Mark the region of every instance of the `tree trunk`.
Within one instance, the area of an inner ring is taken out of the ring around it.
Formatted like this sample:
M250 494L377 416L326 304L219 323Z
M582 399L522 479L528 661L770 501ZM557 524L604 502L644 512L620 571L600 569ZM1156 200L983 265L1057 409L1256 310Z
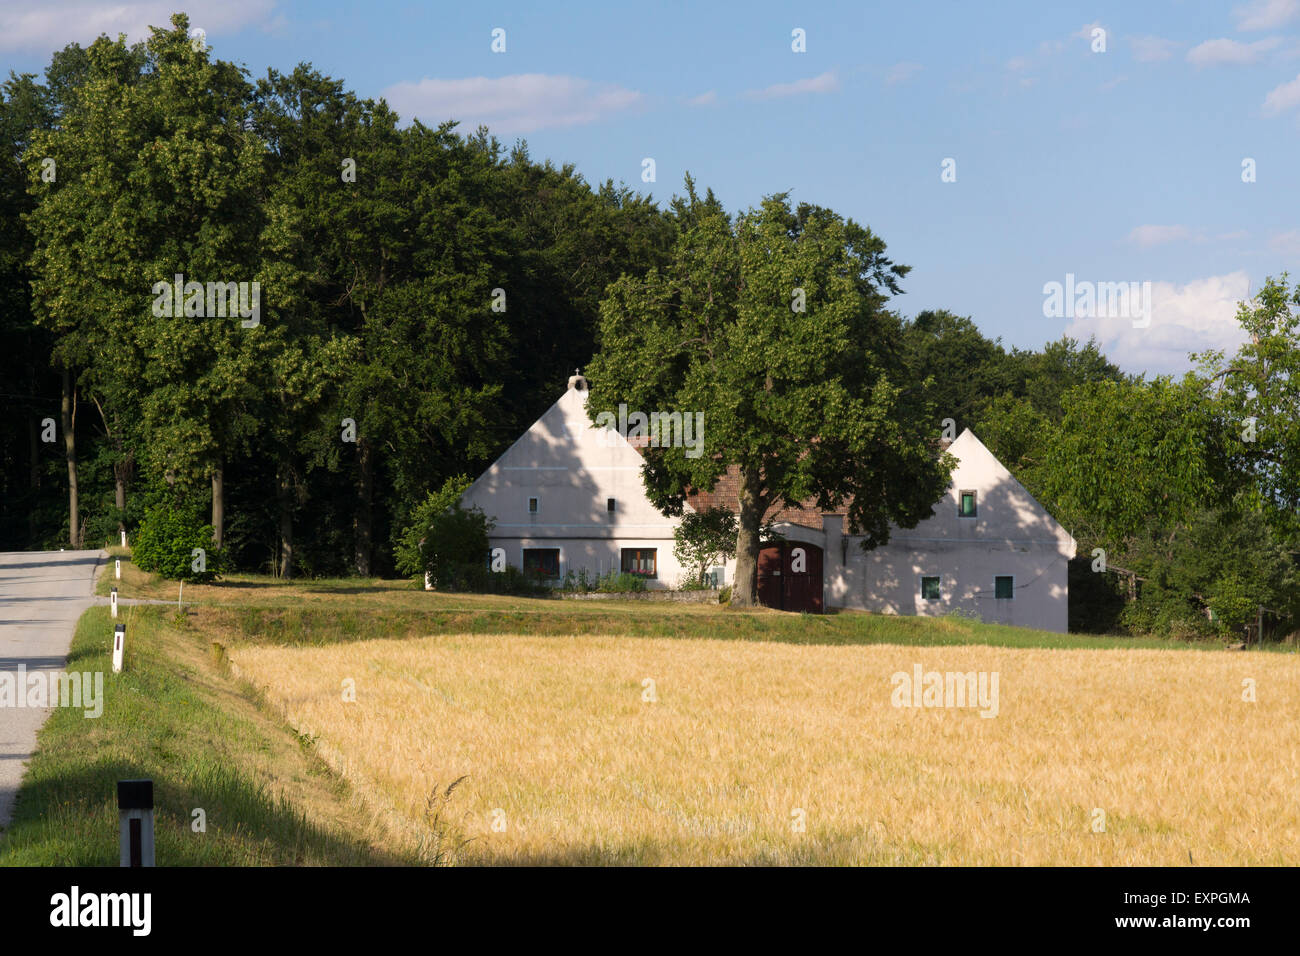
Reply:
M760 542L760 530L765 509L765 503L759 493L760 480L757 471L742 467L739 506L735 579L733 583L731 604L741 607L752 607L758 605L757 588L757 565Z
M222 547L224 527L224 462L218 461L214 469L212 477L212 515L211 522L214 530L213 537L214 545L218 550Z
M292 478L290 470L286 467L282 467L278 477L277 497L279 513L279 529L280 547L278 572L280 577L288 579L293 575L293 511Z
M29 479L30 488L34 491L40 489L40 429L36 417L29 417L30 470Z
M118 459L114 464L115 486L115 506L119 513L118 532L125 531L124 514L126 506L126 488L129 475L132 469L129 454L120 454Z
M63 392L61 406L61 416L69 481L69 544L73 549L80 546L79 536L80 520L79 509L75 431L76 396L70 370L65 366L62 371Z
M368 441L363 436L358 443L359 467L358 502L355 517L355 565L358 575L369 576L371 572L372 538L373 452Z

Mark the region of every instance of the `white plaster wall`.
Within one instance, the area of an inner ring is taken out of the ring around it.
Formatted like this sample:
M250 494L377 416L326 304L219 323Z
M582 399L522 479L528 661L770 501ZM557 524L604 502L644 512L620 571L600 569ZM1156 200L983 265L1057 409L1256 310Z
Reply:
M847 565L840 565L840 554L829 554L825 597L829 605L893 613L932 615L961 610L976 612L983 620L1065 633L1068 629L1068 559L1075 554L1075 541L1025 490L968 429L948 449L959 459L948 494L936 505L934 515L913 529L893 529L889 543L864 555L858 537L846 536ZM920 597L921 576L941 577L941 600L928 602ZM977 513L975 518L958 517L959 494L966 489L977 492ZM1001 601L994 597L994 576L1010 574L1014 579L1014 599Z
M641 477L642 457L614 431L594 428L586 416L587 391L571 388L468 489L460 500L464 507L477 506L497 522L490 536L492 546L505 548L507 562L521 568L523 548L559 547L562 574L585 567L594 575L620 567L620 548L656 548L657 577L646 582L649 587L675 587L684 573L673 554L673 532L678 520L664 516L647 501ZM538 497L538 513L528 511L528 498ZM616 512L607 512L607 498L616 498Z

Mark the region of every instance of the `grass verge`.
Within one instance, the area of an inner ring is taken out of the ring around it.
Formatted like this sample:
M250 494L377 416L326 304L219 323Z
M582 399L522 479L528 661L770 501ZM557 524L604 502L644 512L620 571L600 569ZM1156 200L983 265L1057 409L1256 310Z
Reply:
M123 608L128 637L124 673L111 674L111 619L107 607L90 609L79 621L66 670L103 675L103 712L98 718L87 717L85 708L55 708L38 737L38 751L28 768L11 823L0 839L0 865L117 866L119 851L115 781L149 777L155 785L157 863L161 865L390 865L424 863L418 852L386 849L386 832L312 749L276 718L255 692L209 659L199 635L175 619L173 610L157 607Z

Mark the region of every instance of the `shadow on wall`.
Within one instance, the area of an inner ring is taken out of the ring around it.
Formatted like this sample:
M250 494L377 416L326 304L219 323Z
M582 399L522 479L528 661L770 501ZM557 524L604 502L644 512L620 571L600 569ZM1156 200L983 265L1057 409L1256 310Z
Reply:
M498 460L496 474L483 476L467 501L478 505L497 522L491 535L494 547L507 543L507 563L520 566L519 539L530 539L523 548L561 548L560 576L585 569L593 577L621 569L620 550L635 539L652 539L647 546L657 548L656 577L646 581L649 586L676 586L675 572L666 574L665 563L673 569L671 528L675 519L666 518L644 500L640 455L627 446L602 445L599 432L586 426L585 410L581 421L574 418L572 409L560 409L560 414L547 413ZM599 484L594 473L574 460L600 469L636 469L608 472ZM536 496L540 502L535 517L527 513L527 499ZM607 500L615 497L615 512L609 512ZM514 471L524 461L531 470Z
M892 528L889 543L864 554L858 538L846 537L848 566L833 592L835 602L887 612L909 614L973 613L985 621L1057 629L1064 626L1070 542L1067 534L1010 474L987 476L963 465L954 472L954 484L934 508L931 516L912 529ZM958 513L961 491L975 491L975 516L962 518ZM922 577L939 577L939 598L932 600L922 597ZM1011 576L1013 598L997 598L995 577Z

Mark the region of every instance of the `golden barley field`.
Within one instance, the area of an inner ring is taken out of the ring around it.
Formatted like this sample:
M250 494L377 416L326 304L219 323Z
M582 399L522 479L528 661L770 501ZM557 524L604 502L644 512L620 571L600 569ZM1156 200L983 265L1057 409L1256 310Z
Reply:
M424 837L428 795L465 776L441 809L461 864L638 864L1279 865L1300 863L1300 677L1294 657L1209 651L1054 650L990 647L822 646L604 636L469 635L363 641L323 648L245 646L231 650L232 662L384 814L399 841ZM998 673L998 714L983 718L975 708L895 707L891 675L924 671ZM344 702L344 681L355 683L355 702Z

